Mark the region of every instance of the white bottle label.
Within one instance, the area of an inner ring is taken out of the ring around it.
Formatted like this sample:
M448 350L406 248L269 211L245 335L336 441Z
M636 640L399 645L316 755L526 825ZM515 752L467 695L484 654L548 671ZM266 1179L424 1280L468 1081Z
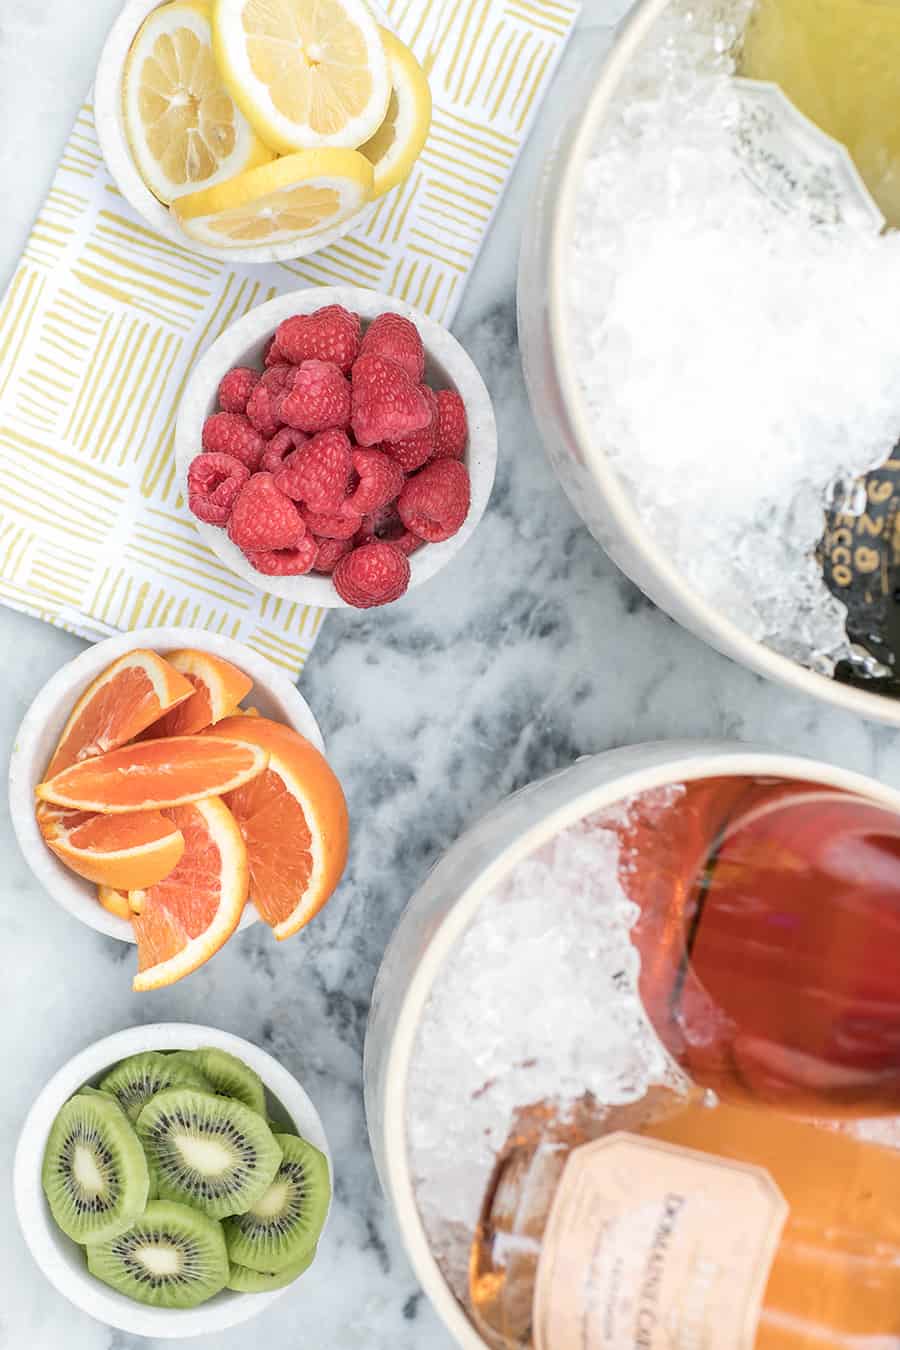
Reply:
M783 211L806 211L812 225L852 225L862 232L877 235L885 227L886 219L869 191L848 150L805 116L775 83L735 77L733 84L741 103L742 115L737 129L736 148L749 180Z
M535 1290L533 1339L536 1350L753 1350L765 1289L789 1208L766 1170L638 1136L617 1133L573 1151L562 1177L545 1233Z

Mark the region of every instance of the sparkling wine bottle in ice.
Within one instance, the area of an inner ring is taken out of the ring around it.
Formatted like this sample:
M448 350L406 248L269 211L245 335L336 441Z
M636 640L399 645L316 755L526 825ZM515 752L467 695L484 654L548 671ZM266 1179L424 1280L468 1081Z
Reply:
M838 1350L866 1346L889 1350L900 1345L900 1220L896 1207L900 1152L792 1120L776 1112L704 1102L698 1094L687 1102L662 1094L630 1109L608 1111L586 1099L567 1117L521 1116L493 1176L471 1252L470 1293L476 1323L487 1344L505 1350L666 1350L710 1346L718 1350Z

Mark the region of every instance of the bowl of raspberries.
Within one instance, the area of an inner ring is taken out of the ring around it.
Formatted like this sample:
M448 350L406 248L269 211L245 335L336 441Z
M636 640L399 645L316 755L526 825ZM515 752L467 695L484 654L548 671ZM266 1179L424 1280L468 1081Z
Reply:
M204 541L230 570L261 589L294 602L325 607L370 608L390 603L436 574L468 541L486 509L496 471L497 433L490 396L472 360L448 330L402 301L367 289L314 287L287 294L256 308L225 330L196 366L181 402L176 433L176 459L184 500Z

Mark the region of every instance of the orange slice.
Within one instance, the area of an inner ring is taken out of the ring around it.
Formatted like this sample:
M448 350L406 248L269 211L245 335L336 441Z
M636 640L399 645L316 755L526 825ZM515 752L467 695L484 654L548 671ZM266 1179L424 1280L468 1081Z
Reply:
M39 827L46 844L70 870L89 881L109 887L125 890L147 887L161 880L175 868L184 852L184 840L176 827L158 812L151 811L114 815L96 815L42 804L37 813Z
M220 798L212 797L203 801L170 809L165 813L185 838L186 848L180 863L166 879L143 892L139 912L132 915L137 940L139 972L132 983L135 991L142 992L170 985L198 968L223 946L238 925L248 894L247 850L234 817Z
M201 651L186 649L167 654L166 660L190 682L194 690L193 695L149 727L146 733L147 738L192 735L234 713L241 701L253 687L253 681L238 668L223 658Z
M38 799L83 811L117 814L168 808L237 789L262 772L268 759L264 748L246 742L244 738L216 739L195 736L152 740L120 748L99 757L72 765L36 788Z
M261 717L232 717L203 733L211 739L227 737L258 747L268 753L268 768L254 780L228 794L226 800L240 826L247 846L250 875L250 897L259 913L281 940L295 933L314 917L335 889L346 865L349 829L346 803L340 784L324 757L311 743L290 728Z
M167 711L190 697L194 691L193 685L168 662L153 651L139 649L124 656L107 668L85 691L74 706L44 776L50 778L79 761L101 755L130 741Z
M97 897L101 906L109 912L120 918L128 920L132 919L132 911L129 901L128 893L105 885L99 885Z

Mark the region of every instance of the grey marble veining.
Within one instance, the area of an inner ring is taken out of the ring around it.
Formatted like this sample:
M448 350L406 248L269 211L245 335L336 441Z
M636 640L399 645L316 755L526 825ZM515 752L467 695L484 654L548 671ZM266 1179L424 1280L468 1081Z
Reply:
M380 957L402 907L433 862L462 830L511 790L584 754L631 741L688 736L729 736L826 758L900 786L899 735L784 692L717 656L653 608L601 553L566 503L548 468L527 408L516 343L515 268L520 225L574 65L596 58L607 42L614 5L587 0L582 25L468 291L455 331L476 359L495 398L501 434L501 469L489 514L463 556L430 585L387 611L329 618L301 685L322 723L333 763L347 788L354 828L351 864L339 893L305 934L279 947L258 927L234 941L208 967L174 989L141 998L130 993L132 951L84 929L52 904L29 874L3 818L6 873L0 918L4 987L0 1042L5 1087L0 1108L0 1248L4 1293L0 1310L0 1350L135 1350L152 1344L115 1333L75 1311L47 1284L24 1248L13 1217L9 1180L15 1137L30 1101L56 1067L82 1046L125 1025L162 1019L208 1021L270 1049L304 1082L322 1112L337 1164L337 1203L314 1275L255 1322L195 1344L225 1350L449 1350L450 1342L420 1294L380 1195L367 1146L361 1094L361 1056L369 996ZM4 206L0 237L0 283L9 275L42 198L118 0L0 0L0 178ZM82 644L31 619L0 609L0 743L5 762L19 718L41 685Z

